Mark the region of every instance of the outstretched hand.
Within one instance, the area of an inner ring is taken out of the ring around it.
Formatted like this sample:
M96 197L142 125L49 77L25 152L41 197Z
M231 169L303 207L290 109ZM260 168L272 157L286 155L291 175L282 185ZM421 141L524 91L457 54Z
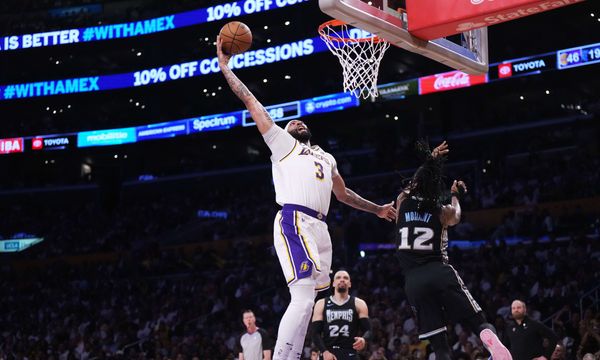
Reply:
M452 185L451 188L451 193L456 193L463 194L467 192L467 188L465 183L461 180L461 181L454 180Z
M439 145L435 148L433 149L432 154L433 158L437 158L446 155L449 151L448 145L446 141L445 141Z
M381 206L380 205L380 209L377 211L376 215L381 218L391 222L392 221L396 221L397 217L397 212L395 206L394 208L394 203L393 201L389 203Z
M216 45L217 49L217 55L219 63L219 65L223 65L227 66L232 56L232 55L225 54L222 49L222 40L219 35L217 37Z

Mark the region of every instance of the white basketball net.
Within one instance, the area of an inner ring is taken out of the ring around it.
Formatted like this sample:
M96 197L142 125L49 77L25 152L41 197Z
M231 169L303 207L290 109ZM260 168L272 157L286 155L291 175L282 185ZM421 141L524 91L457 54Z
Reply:
M389 43L360 29L354 28L349 29L347 24L335 22L331 24L326 23L319 31L321 37L328 47L331 52L338 58L343 69L344 82L343 80L344 91L352 93L357 98L361 97L365 99L377 97L379 94L377 87L377 80L380 63L386 51L390 45Z

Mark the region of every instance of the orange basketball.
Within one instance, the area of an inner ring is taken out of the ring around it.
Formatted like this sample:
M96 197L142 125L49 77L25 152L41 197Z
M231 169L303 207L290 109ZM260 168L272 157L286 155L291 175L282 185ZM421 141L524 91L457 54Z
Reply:
M252 39L252 33L248 26L241 22L233 21L224 25L220 31L220 36L222 40L222 49L225 54L239 54L245 52L251 47Z

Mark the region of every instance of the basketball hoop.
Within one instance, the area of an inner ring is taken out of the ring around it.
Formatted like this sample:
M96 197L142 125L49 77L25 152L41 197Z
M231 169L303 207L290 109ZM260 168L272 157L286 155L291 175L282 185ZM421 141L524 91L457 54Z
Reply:
M379 95L377 87L377 80L380 63L384 55L390 44L382 39L357 28L348 28L348 24L339 20L331 20L322 24L319 28L319 35L327 45L330 51L338 58L343 69L344 82L343 80L344 91L352 93L357 98L361 97L365 99L377 97Z

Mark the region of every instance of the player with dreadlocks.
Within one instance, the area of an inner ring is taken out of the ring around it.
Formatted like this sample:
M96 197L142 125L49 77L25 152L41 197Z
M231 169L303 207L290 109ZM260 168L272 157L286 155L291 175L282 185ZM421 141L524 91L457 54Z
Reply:
M451 360L451 352L446 333L447 319L459 322L469 327L475 334L479 334L481 340L492 356L493 360L512 360L510 353L497 337L493 326L487 323L480 307L473 298L455 269L449 264L447 252L448 243L447 228L459 223L461 215L460 198L467 190L465 182L454 180L451 189L451 203L447 205L441 204L445 193L443 189L443 166L449 149L445 142L431 152L426 142L420 141L417 145L417 151L424 161L399 195L397 201L397 214L396 236L399 261L405 275L405 290L408 300L417 316L420 339L429 339L436 356L436 360Z

